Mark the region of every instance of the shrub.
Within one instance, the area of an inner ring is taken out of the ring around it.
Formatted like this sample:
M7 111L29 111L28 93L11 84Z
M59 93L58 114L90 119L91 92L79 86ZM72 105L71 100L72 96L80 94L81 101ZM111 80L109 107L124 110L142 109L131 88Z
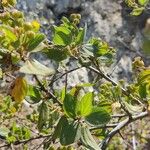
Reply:
M111 47L104 41L99 38L91 38L86 41L86 27L79 27L81 17L80 14L72 14L69 19L64 16L61 20L61 24L57 26L53 26L53 36L52 41L49 41L44 34L40 33L40 25L36 20L27 23L22 12L15 9L14 6L16 2L13 0L6 0L2 2L3 11L0 14L0 63L0 75L2 86L0 90L0 120L1 124L0 131L0 137L6 142L0 148L15 145L22 145L22 148L27 149L27 143L38 139L42 142L38 145L44 149L65 149L70 150L76 148L85 147L91 150L106 149L111 139L123 128L135 121L148 116L150 109L149 101L150 99L150 69L146 67L139 56L133 62L133 82L129 84L122 80L115 82L110 76L105 73L102 68L109 67L115 59L115 49ZM78 67L71 70L66 70L64 65L65 73L59 73L59 67L55 70L44 65L30 55L39 51L48 57L49 60L54 60L60 67L67 58L70 62L70 58L74 59ZM79 84L68 89L67 82L67 76L69 73L84 67L89 71L94 73L95 77L91 83ZM148 1L138 1L138 3L126 1L129 6L133 8L132 14L137 15L136 11L132 4L136 4L136 9L142 10L146 5ZM52 85L66 75L66 80L61 90L56 90L52 89ZM26 100L34 110L21 118L22 108ZM95 87L96 84L98 91L88 92L80 92L88 87ZM27 78L31 77L35 80L32 84Z

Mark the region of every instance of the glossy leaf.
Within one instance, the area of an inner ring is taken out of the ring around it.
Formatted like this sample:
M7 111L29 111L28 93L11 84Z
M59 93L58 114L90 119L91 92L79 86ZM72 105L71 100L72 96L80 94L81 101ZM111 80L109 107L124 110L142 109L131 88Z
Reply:
M76 85L79 87L90 87L94 86L94 82L93 84L91 83L83 83Z
M77 35L76 39L75 43L76 41L76 44L82 44L84 42L85 34L85 29L84 28L80 28L79 31L78 35Z
M150 69L149 69L142 71L139 76L138 79L139 84L145 83L145 82L149 83L150 81Z
M139 87L139 94L141 98L146 98L147 94L147 84L146 83L144 84L140 84Z
M65 146L65 145L69 145L74 143L78 140L80 139L81 133L81 127L79 123L72 121L74 122L68 123L70 122L66 122L66 124L63 124L63 126L60 137L60 143Z
M59 62L67 58L67 52L63 50L59 50L61 49L56 47L54 48L49 49L45 52L44 52L48 57L48 58Z
M52 140L54 141L58 138L60 137L63 127L64 126L67 124L68 124L68 119L67 121L66 117L62 116L59 120L59 122L58 122L56 127L52 136Z
M30 53L35 53L43 50L48 47L46 45L46 43L45 45L42 41L37 47L33 49Z
M45 39L45 35L43 34L36 34L36 36L32 39L29 41L28 46L28 51L32 51L33 50Z
M31 74L45 76L51 75L55 73L54 69L49 68L40 63L34 59L32 60L27 60L24 65L24 67L23 65L20 69L20 72L27 74Z
M34 86L30 85L28 85L28 89L27 96L29 96L28 100L26 97L26 99L29 103L33 104L37 103L41 101L41 94L38 88Z
M93 107L93 109L91 113L87 116L86 115L86 120L91 124L96 125L105 124L109 122L111 118L110 113L106 110L101 107Z
M5 33L5 37L9 39L10 41L15 42L17 39L16 35L13 33L12 28L8 27L10 26L1 25L0 28L1 31Z
M75 114L76 109L77 101L72 95L68 94L67 93L63 102L63 108L65 112L68 117L75 118L76 116L76 112Z
M130 14L134 16L139 16L141 13L142 15L142 13L144 9L145 8L142 7L138 8L134 8Z
M150 1L148 0L138 0L138 3L141 5L145 5Z
M61 101L63 102L65 98L66 90L65 86L64 88L62 88L60 95Z
M65 46L70 44L72 40L71 32L67 27L63 26L58 26L60 27L54 26L54 31L53 40L54 44L58 45Z
M69 94L77 98L79 95L81 88L80 86L76 86L74 87L70 90Z
M46 103L44 102L43 101L39 107L39 112L38 125L38 129L40 132L43 128L45 124L46 126L46 121L48 121L49 115L49 109Z
M91 92L87 93L81 98L81 100L77 102L77 106L76 111L77 115L84 117L85 116L89 115L91 112L93 107L92 102L93 104L93 93Z

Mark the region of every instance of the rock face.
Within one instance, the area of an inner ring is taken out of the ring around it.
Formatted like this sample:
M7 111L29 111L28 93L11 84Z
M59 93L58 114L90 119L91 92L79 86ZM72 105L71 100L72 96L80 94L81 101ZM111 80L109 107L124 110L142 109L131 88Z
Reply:
M87 23L88 29L87 34L87 38L94 36L99 37L106 41L110 43L110 45L114 47L118 50L117 55L117 59L116 64L112 66L112 68L107 72L111 73L111 70L114 70L112 74L111 74L114 79L123 78L129 81L130 79L132 69L131 68L131 62L134 57L140 55L140 46L141 34L138 25L143 23L143 20L140 18L132 19L131 20L127 13L129 11L121 5L122 0L62 0L27 0L21 1L23 0L18 0L18 8L22 9L27 14L27 19L38 19L41 23L43 27L42 30L47 34L50 39L51 35L50 27L55 23L57 24L62 16L68 16L72 13L79 13L82 15L82 19L81 26ZM73 72L73 74L70 74L70 84L78 83L82 79L83 82L88 82L87 74L86 70L78 70L77 72ZM75 68L73 62L69 68ZM146 64L150 64L148 60ZM78 77L82 75L84 77ZM115 65L115 70L114 68Z

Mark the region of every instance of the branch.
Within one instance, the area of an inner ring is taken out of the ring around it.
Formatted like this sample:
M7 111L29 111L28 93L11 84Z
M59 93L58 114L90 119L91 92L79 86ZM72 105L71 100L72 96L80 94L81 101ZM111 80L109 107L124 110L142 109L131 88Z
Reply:
M32 141L37 139L46 138L51 136L51 134L49 135L42 136L44 135L42 135L35 137L25 140L19 141L14 142L13 145L25 144ZM1 148L10 146L12 144L4 144L6 145L1 145L0 148L1 150Z
M49 85L49 86L61 78L67 74L68 74L81 68L83 67L78 67L67 71L52 81Z
M132 146L129 142L128 144L128 140L127 142L123 136L120 131L118 132L120 136L123 140L123 142L127 145L132 149L134 148Z
M94 126L96 127L91 127L90 130L91 131L103 128L113 128L117 126L119 124L115 123L117 124L112 124L102 125Z
M91 67L88 67L90 70L96 73L102 77L103 78L110 82L115 86L118 86L118 83L114 81L108 76L103 73L103 72L96 69L90 66ZM129 96L143 106L143 104L136 98L130 93L126 91L123 87L121 87L122 93L127 96Z
M128 116L125 114L114 114L116 115L111 115L112 118L120 118Z
M34 75L35 80L37 81L42 91L44 91L47 95L48 93L48 97L51 98L57 103L61 106L62 106L61 102L58 100L56 96L45 88L36 75Z
M147 112L143 112L136 116L132 116L132 118L130 119L128 118L122 121L110 132L102 142L100 145L100 148L103 150L105 150L107 147L110 141L113 137L115 135L118 133L119 133L120 130L132 122L137 121L135 120L141 119L148 116L148 112L146 111Z

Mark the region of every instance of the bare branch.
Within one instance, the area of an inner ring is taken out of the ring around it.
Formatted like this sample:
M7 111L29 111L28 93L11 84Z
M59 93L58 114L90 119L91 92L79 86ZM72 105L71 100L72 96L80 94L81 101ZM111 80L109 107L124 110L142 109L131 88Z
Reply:
M116 115L111 115L112 118L120 118L128 116L125 114L114 114Z
M78 67L67 71L52 81L49 86L55 82L60 79L67 74L71 73L72 72L82 68L83 67Z
M108 144L115 134L116 136L117 132L118 134L120 130L129 124L135 121L143 118L148 116L148 112L146 111L147 112L143 112L138 115L134 116L132 116L132 119L130 119L128 118L122 121L110 132L102 142L100 145L100 148L103 150L105 150L108 145Z
M49 135L42 135L35 137L25 140L19 141L14 142L13 145L25 144L34 140L41 139L42 138L46 138L51 136L51 134ZM12 144L4 144L6 145L2 145L1 144L0 149L6 147L8 147Z
M113 128L117 126L119 124L117 123L115 124L110 124L104 125L100 125L93 127L90 128L91 132L93 130L95 130L103 128Z
M36 75L34 75L35 80L37 81L42 91L43 91L47 94L49 98L51 98L57 103L61 106L62 106L61 102L59 101L55 95L45 88Z

